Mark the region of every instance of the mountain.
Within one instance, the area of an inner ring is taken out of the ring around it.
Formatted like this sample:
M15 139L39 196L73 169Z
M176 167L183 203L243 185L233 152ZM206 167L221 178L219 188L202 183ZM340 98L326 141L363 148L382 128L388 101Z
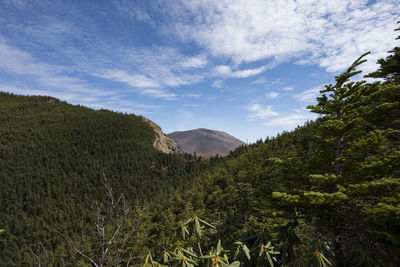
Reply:
M230 151L234 151L238 147L246 145L245 143L238 139L226 133L225 132L201 128L187 131L176 131L168 134L169 137L177 141L180 146L184 152L194 154L205 157L209 157L217 155L224 156L228 155Z

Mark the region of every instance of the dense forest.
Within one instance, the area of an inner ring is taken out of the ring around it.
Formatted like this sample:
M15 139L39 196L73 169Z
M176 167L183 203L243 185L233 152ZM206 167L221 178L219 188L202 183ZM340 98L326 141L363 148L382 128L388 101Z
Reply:
M177 188L184 188L202 167L200 160L188 155L168 155L156 150L152 145L156 137L150 125L137 116L117 113L104 110L94 110L61 102L55 98L34 96L30 97L0 93L0 178L1 182L0 227L6 229L0 240L0 253L1 263L5 266L16 264L26 265L35 261L32 257L37 249L42 250L42 246L53 249L64 242L45 229L42 225L50 225L66 234L80 237L92 220L93 203L103 203L108 200L104 183L116 194L124 193L125 200L131 206L147 203L156 196L160 199Z
M368 81L356 79L362 75L358 69L365 60L365 53L343 73L335 77L335 82L322 89L315 105L308 106L309 111L320 114L318 119L295 129L238 149L226 157L205 160L187 155L165 155L151 147L155 137L150 127L136 116L69 105L48 97L23 97L2 93L0 97L1 216L0 255L4 266L20 265L53 266L165 266L399 266L400 259L400 48L389 51L389 57L378 61L380 69L367 75Z

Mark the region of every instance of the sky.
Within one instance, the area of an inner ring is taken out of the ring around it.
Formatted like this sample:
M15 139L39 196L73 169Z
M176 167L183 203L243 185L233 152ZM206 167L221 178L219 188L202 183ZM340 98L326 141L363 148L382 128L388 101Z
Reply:
M198 128L206 128L224 131L248 143L289 130L317 117L306 109L307 105L314 104L320 91L364 52L371 51L361 69L365 75L377 68L376 61L387 56L387 51L398 45L395 29L400 18L399 0L364 1L326 0L170 0L78 0L46 1L0 0L0 91L26 95L49 95L74 104L144 116L154 121L167 133Z

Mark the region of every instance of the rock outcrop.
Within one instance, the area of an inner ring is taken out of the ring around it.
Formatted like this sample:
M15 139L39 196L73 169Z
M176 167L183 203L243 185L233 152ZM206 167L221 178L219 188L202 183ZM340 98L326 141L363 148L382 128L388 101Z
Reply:
M142 119L150 125L153 129L157 136L155 142L154 140L153 146L157 149L167 154L176 153L178 154L183 153L178 143L174 140L169 137L164 133L162 132L161 127L152 121L142 116L141 117Z

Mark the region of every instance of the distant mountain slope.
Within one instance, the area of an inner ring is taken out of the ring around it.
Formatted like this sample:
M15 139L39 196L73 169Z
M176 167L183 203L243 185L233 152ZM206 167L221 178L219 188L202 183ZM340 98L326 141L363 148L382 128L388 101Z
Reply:
M207 157L218 155L223 156L228 155L230 151L232 151L241 146L246 144L240 140L224 132L201 128L187 131L178 131L168 134L168 136L177 141L183 151L187 153L195 153L200 156Z

